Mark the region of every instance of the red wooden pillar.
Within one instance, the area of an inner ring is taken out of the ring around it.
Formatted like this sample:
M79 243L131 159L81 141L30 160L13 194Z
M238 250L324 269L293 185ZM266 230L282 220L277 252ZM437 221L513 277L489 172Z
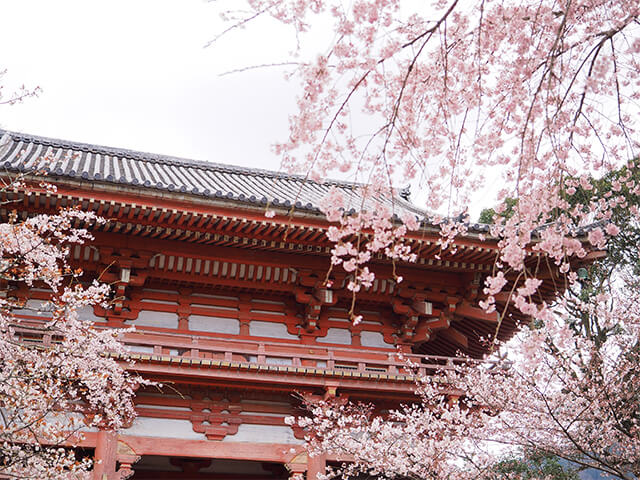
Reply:
M238 315L239 325L239 336L246 336L250 335L250 325L249 323L252 317L251 312L251 297L247 295L240 295L239 298L240 300L238 306L239 311Z
M117 433L113 431L100 430L97 434L92 480L117 480L116 471L117 441Z
M317 480L317 475L324 475L326 472L326 454L321 454L323 455L311 456L308 457L307 472L307 476L306 480Z

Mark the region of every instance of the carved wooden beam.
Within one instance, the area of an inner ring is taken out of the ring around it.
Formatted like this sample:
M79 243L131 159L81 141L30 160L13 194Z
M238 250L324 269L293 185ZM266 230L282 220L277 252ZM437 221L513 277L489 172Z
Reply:
M449 328L451 321L451 315L445 312L440 312L438 316L422 320L416 328L412 340L413 343L423 343L432 339L433 333L442 330Z
M473 278L469 284L465 293L466 299L470 301L474 301L478 299L482 291L485 276L478 272L473 275Z
M402 317L403 321L399 331L401 341L416 343L421 343L428 340L431 336L431 329L424 326L418 330L418 325L426 325L425 321L426 317L439 316L441 311L433 309L433 304L425 300L420 295L412 298L393 297L392 302L392 307L394 312Z
M496 324L499 320L499 313L494 311L490 313L485 312L482 308L472 306L467 300L461 302L461 304L457 306L455 310L455 314L463 317L492 323Z
M126 443L121 440L117 440L116 456L119 467L116 473L120 480L125 480L131 477L134 473L132 466L138 461L140 460L141 456L137 455L135 451Z
M438 334L442 337L456 344L465 349L468 349L468 340L467 336L458 330L453 327L449 327L448 329L443 330Z

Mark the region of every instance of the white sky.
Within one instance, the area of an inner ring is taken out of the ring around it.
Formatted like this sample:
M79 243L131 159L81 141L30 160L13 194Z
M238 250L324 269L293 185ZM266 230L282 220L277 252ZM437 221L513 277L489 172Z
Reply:
M295 35L280 25L266 20L252 26L250 33L228 34L209 48L203 47L227 26L219 19L220 7L216 1L196 0L0 0L0 71L6 68L7 74L0 81L5 98L19 86L42 87L41 95L14 106L0 106L0 128L62 139L216 162L277 170L281 162L270 150L273 142L286 140L288 133L288 116L295 111L296 81L286 82L281 68L264 68L223 76L219 74L238 68L286 61L295 43ZM329 25L314 25L310 47L323 49L333 35ZM482 205L493 204L481 193L479 202L472 202L471 216L476 219ZM414 184L413 201L419 204L424 202ZM226 4L241 5L241 0L226 0Z
M277 169L280 161L270 152L270 144L287 136L287 118L295 106L295 85L286 83L280 69L262 69L221 77L220 73L239 67L281 61L295 40L285 31L278 37L273 30L258 30L250 35L231 35L207 49L203 46L224 28L215 4L201 0L113 0L107 1L79 0L0 0L0 68L9 70L2 81L5 97L18 85L42 88L43 94L18 106L0 106L0 128L70 140L226 163Z

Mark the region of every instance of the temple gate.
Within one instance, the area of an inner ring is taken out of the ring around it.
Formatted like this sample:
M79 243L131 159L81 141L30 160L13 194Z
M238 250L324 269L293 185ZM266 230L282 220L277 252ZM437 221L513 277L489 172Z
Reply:
M353 184L337 182L319 184L293 176L0 131L0 163L9 172L47 171L46 179L57 186L57 194L38 190L28 197L17 193L12 199L20 215L51 212L74 205L104 217L107 223L91 227L96 241L72 249L73 264L83 269L87 280L98 278L115 286L111 309L96 307L81 313L100 328L136 326L123 340L136 362L134 371L163 384L163 388L140 388L136 396L137 420L120 432L88 430L79 445L95 454L94 479L222 479L253 479L314 478L332 458L308 456L303 448L303 433L285 423L285 417L300 413L300 396L338 397L375 403L382 410L413 400L414 382L398 352L416 362L425 373L455 360L460 352L478 358L486 351L482 339L495 333L498 317L477 307L485 277L490 273L496 257L496 243L480 240L488 227L471 223L468 232L456 240L455 248L441 251L436 228L426 223L406 238L418 256L417 263L397 265L405 281L396 284L391 263L381 257L373 260L370 267L377 277L372 287L358 295L357 312L364 320L356 326L349 320L350 292L345 288L349 278L340 268L331 271L330 288L326 282L331 246L325 234L329 225L317 206L330 187L339 188L358 209L362 200ZM21 287L13 293L35 304L46 301L46 293ZM499 337L506 338L514 332L519 318L510 313L501 321ZM394 199L394 209L421 216L425 214L402 199ZM542 294L553 297L553 285L542 285ZM275 218L265 218L265 209L275 210Z

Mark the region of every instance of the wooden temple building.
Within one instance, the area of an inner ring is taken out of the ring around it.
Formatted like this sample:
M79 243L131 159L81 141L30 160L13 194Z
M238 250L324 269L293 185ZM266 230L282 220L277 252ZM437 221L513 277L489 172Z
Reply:
M495 333L498 317L476 307L485 278L491 271L496 256L493 242L479 240L487 226L470 224L468 233L456 240L455 249L440 251L437 230L427 223L406 238L418 255L418 262L397 265L405 281L396 285L390 261L376 257L370 267L377 275L374 286L358 295L357 312L364 320L354 327L347 314L351 299L345 271L333 269L331 289L325 283L332 248L325 235L329 223L317 207L331 185L338 188L359 207L361 200L353 184L336 182L316 183L294 176L0 131L0 165L4 175L45 170L47 180L57 186L57 193L38 191L28 196L17 194L11 206L3 204L0 213L4 222L11 208L23 216L77 205L108 220L93 229L94 242L71 249L72 263L84 270L87 281L98 276L115 287L112 309L94 308L82 313L99 327L137 327L123 339L136 362L133 370L164 385L163 389L141 387L136 396L137 420L119 432L88 430L80 446L95 455L94 479L201 479L266 480L296 477L311 480L334 458L308 456L303 449L303 433L285 423L285 417L299 413L301 395L334 396L375 403L382 411L413 399L414 384L397 352L430 369L463 353L480 358L486 349L481 340ZM500 336L512 335L518 319L508 315L500 325ZM45 292L19 290L15 293L36 302L46 300ZM395 208L423 214L402 199L394 199ZM276 217L266 218L265 209L275 209Z

